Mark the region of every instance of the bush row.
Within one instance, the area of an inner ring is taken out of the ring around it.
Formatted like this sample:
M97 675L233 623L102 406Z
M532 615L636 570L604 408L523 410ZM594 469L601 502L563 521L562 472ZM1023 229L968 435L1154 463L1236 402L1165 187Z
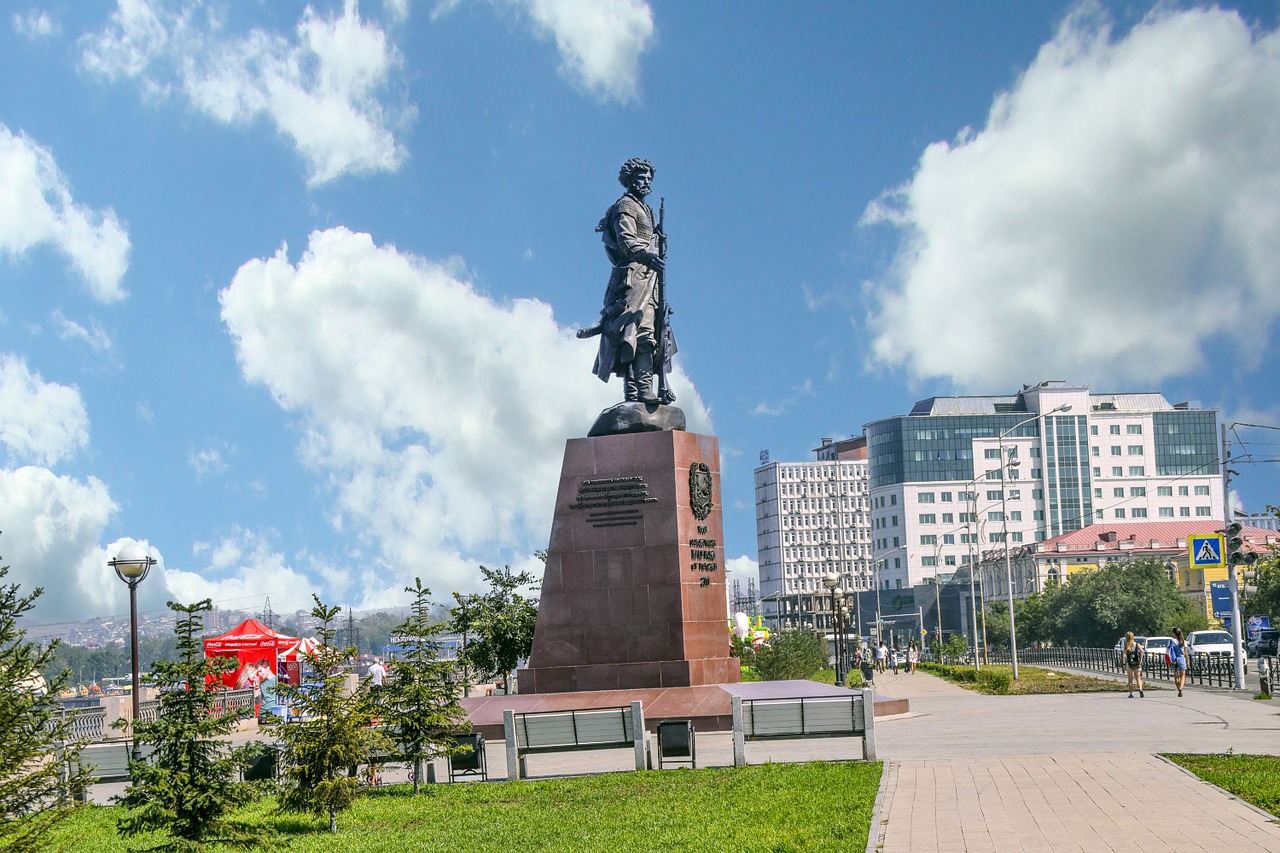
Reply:
M922 670L957 683L974 683L985 692L1000 695L1008 695L1011 685L1011 677L1009 673L990 669L975 670L971 667L940 664L932 662L921 662L918 666Z

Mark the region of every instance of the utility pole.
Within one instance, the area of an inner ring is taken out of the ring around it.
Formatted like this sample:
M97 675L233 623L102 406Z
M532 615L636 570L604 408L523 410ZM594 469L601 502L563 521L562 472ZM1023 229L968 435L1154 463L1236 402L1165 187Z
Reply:
M1237 572L1237 565L1227 558L1227 540L1230 535L1229 530L1232 520L1230 494L1230 483L1233 472L1229 466L1230 460L1230 449L1226 425L1220 425L1222 449L1221 453L1223 488L1224 516L1223 537L1223 558L1227 565L1231 615L1231 632L1233 644L1234 672L1234 690L1244 690L1244 649L1242 641L1241 613Z

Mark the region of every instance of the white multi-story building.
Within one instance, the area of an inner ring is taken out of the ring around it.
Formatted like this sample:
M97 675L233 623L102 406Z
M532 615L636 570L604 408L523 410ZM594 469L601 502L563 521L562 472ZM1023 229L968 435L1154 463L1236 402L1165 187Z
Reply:
M831 595L822 582L827 575L837 574L841 588L848 592L873 589L873 562L870 538L870 507L866 442L862 437L838 441L827 439L815 451L815 462L769 462L755 469L755 486L760 588L764 617L774 627L807 625L828 630L832 627Z
M872 551L878 567L876 582L881 589L901 589L975 561L983 552L1042 541L1100 522L1200 521L1224 517L1216 412L1187 403L1171 404L1159 393L1100 394L1061 382L1044 382L1008 396L931 398L918 402L910 413L865 425L871 490Z

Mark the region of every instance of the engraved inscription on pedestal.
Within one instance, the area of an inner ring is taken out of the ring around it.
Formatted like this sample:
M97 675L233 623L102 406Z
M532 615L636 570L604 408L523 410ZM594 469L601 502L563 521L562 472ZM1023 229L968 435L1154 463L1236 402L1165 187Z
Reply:
M569 505L572 510L590 510L587 515L588 523L594 527L634 526L644 518L640 507L659 502L649 495L648 488L642 476L584 479L578 489L576 502Z

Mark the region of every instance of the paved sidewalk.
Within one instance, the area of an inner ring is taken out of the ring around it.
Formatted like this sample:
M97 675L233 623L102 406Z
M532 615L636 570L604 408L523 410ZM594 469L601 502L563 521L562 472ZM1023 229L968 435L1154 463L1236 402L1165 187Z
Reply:
M1280 850L1280 825L1272 818L1157 757L1156 752L1235 752L1274 753L1280 749L1280 704L1255 701L1239 693L1189 689L1181 700L1171 690L1148 690L1145 699L1128 699L1125 693L994 697L973 693L929 675L877 676L877 692L912 701L910 715L877 719L877 749L887 767L868 851L1173 851ZM1172 812L1160 806L1170 794L1184 807Z

